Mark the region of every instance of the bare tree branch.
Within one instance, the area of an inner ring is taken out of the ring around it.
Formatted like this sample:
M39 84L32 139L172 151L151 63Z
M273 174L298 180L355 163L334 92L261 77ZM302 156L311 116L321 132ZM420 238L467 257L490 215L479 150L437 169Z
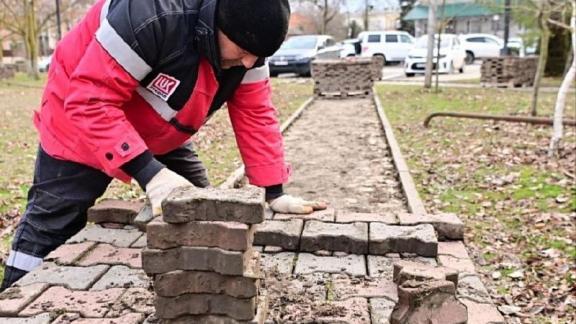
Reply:
M549 24L556 25L556 26L570 30L572 28L568 25L563 23L552 19L548 19L548 21L547 21Z

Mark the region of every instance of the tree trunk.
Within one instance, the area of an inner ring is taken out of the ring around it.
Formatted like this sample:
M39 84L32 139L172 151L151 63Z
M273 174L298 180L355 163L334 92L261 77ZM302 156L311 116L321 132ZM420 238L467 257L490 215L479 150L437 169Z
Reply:
M38 34L36 26L35 5L34 0L24 0L25 16L25 33L24 38L26 46L28 59L29 63L29 70L28 72L29 76L36 80L40 79L37 65L38 49Z
M323 16L322 23L322 27L321 34L326 34L328 21L328 13L329 15L328 6L328 0L324 0Z
M369 11L370 9L369 0L365 0L365 4L364 19L364 30L367 31L369 30Z
M537 116L537 111L538 97L540 85L544 72L548 55L548 45L550 37L550 32L547 21L550 16L550 8L548 0L543 0L540 8L539 17L539 24L541 32L540 47L540 51L537 69L534 82L533 89L533 93L531 105L531 116Z
M570 86L576 77L576 0L572 0L572 14L570 26L571 28L572 54L572 63L564 78L559 90L555 106L554 115L553 134L550 143L548 155L552 157L557 153L559 145L563 135L563 116L566 104L566 99L567 95L570 90Z
M428 35L427 44L427 57L426 64L425 79L424 88L430 89L432 85L433 61L434 42L434 38L436 19L436 0L431 0L429 4L428 21L427 31Z

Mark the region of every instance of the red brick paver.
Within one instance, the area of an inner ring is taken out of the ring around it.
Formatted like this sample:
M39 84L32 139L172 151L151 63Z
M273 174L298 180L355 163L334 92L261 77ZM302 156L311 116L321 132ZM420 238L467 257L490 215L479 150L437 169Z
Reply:
M142 268L141 255L141 249L137 248L120 248L104 243L99 244L85 256L79 260L77 264L81 266L88 266L98 264L126 265L132 268Z
M63 287L56 286L48 289L31 304L18 314L21 316L29 316L38 314L44 312L53 312L57 311L72 312L78 312L84 317L103 317L109 310L109 306L115 302L124 292L124 289L114 288L101 291L94 291L90 292L84 291L73 291Z
M48 284L42 283L38 283L20 287L12 287L6 290L0 294L0 316L15 315L31 302L47 288L48 288Z

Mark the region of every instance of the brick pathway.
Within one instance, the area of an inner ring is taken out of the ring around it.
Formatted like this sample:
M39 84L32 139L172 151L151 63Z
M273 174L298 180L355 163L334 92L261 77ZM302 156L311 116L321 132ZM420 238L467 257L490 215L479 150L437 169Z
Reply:
M26 276L0 295L0 323L155 323L152 281L143 271L141 257L143 247L154 249L190 244L243 249L253 243L260 254L261 266L266 278L260 284L268 294L268 322L387 323L398 300L398 288L394 280L394 264L403 260L429 267L444 266L452 271L428 274L434 276L445 274L446 278L457 283L457 297L467 307L468 323L505 323L491 300L462 242L463 224L455 214L432 215L407 213L406 200L398 192L397 174L386 170L391 164L389 154L384 161L378 160L379 168L362 165L357 186L350 189L359 200L337 200L330 209L305 216L267 213L265 222L256 226L208 225L204 230L213 234L203 237L178 233L183 227L175 228L172 236L158 230L168 226L158 219L151 221L149 230L154 236L148 243L142 230L151 219L140 211L142 205L108 201L90 211L89 220L101 224L91 224L46 258L43 265ZM173 287L172 291L162 291L163 296L178 295L187 289L185 273L178 277L163 276L167 287ZM372 202L368 197L374 193L366 188L367 182L388 194ZM149 269L157 268L160 274L166 266L185 269L186 264L168 265L159 263L147 265ZM328 180L321 189L338 197L342 193ZM254 294L224 285L220 288L228 295ZM191 255L207 255L197 248L180 249ZM218 228L237 234L224 238L218 236ZM305 179L296 180L296 191L305 189ZM230 210L231 217L244 217L241 209ZM244 271L227 267L219 267L219 273ZM370 156L376 158L382 153L381 149L371 148ZM381 140L371 135L363 138L374 144ZM255 231L253 242L243 240L251 231ZM219 266L216 262L205 266L212 269ZM419 275L419 270L413 273L405 269L409 276ZM362 209L353 208L361 204L371 207ZM383 176L383 180L374 183L374 179ZM366 101L356 106L366 108ZM180 322L194 322L190 317ZM308 165L313 170L319 165ZM252 224L247 217L244 223Z
M401 215L383 215L361 214L358 222L348 222L351 216L333 209L308 216L273 215L257 231L255 237L256 249L261 251L262 268L267 275L264 284L269 294L269 320L286 321L304 321L314 319L330 322L365 323L386 323L398 299L397 288L392 279L394 261L407 260L427 265L443 265L458 271L458 297L468 307L469 323L503 323L502 317L490 303L490 298L479 278L474 272L474 267L461 241L437 241L433 228L442 231L448 228L461 233L461 225L455 225L452 217L440 218L421 215L415 225L400 225ZM0 295L0 323L141 323L154 312L151 282L142 269L140 256L145 234L127 225L120 229L91 224L61 247L50 254L43 265L20 280L17 284ZM278 222L286 223L284 228Z

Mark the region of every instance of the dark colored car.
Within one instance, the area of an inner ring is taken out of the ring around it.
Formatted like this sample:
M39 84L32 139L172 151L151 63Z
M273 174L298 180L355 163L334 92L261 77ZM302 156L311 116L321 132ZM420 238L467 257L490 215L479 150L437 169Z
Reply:
M303 76L310 76L311 70L311 62L315 57L319 50L334 45L335 41L331 36L325 35L301 35L297 36L293 36L286 40L275 54L269 58L268 62L271 76L276 76L281 73L294 73Z

